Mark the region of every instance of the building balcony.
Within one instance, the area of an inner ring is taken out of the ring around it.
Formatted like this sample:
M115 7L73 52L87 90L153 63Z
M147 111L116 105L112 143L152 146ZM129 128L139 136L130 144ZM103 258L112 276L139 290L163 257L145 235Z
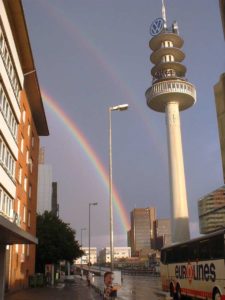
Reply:
M179 102L179 110L184 110L188 108L194 104L196 100L196 90L194 86L190 83L186 81L180 80L166 80L155 83L146 91L146 95L147 105L153 110L161 112L165 112L166 105L170 102Z

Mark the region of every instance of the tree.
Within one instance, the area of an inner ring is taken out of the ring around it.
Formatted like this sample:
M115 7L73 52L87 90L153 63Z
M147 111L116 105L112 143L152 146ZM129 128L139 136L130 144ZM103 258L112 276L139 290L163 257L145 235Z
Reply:
M82 256L83 252L80 248L80 246L75 239L75 232L70 226L70 224L64 222L58 217L51 213L46 211L41 215L37 215L37 232L38 244L36 250L36 272L44 272L45 264L55 264L62 260L68 261L71 263L76 259Z

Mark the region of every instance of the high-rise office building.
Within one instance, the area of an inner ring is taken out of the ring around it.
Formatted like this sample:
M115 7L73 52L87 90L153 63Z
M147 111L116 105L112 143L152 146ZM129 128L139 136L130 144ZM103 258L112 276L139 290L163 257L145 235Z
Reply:
M43 147L41 147L39 151L39 155L38 174L38 180L37 201L37 212L38 214L42 214L46 211L51 211L52 209L52 180L53 182L52 166L48 164L45 163L45 151Z
M132 211L130 216L131 218L131 229L130 234L131 252L132 256L137 256L139 255L139 251L146 248L147 249L151 249L153 246L153 222L155 221L156 217L156 209L152 207L147 207L149 208L136 208Z
M38 188L37 207L37 212L38 214L42 214L46 211L51 211L52 209L52 181L53 177L52 172L52 166L47 164L39 164L38 167Z
M198 204L199 223L200 231L201 234L206 234L225 227L225 186L223 186L206 195L199 199Z
M51 210L54 215L58 216L59 210L58 200L57 196L57 192L58 186L57 182L52 182L52 197Z
M127 231L127 246L130 247L131 247L131 230Z
M171 244L172 240L171 239L171 220L169 219L156 219L153 224L154 240L154 249L159 250L163 247Z
M153 78L151 87L146 92L147 105L155 111L165 113L166 117L168 144L169 163L170 175L171 205L172 233L172 238L173 242L181 242L190 239L188 210L185 175L183 157L181 132L180 123L180 111L186 110L194 104L196 100L196 91L194 86L186 80L186 68L182 63L185 57L184 53L181 49L183 44L183 40L179 34L177 22L173 22L171 27L167 26L166 11L164 1L162 1L162 18L158 18L154 20L150 28L150 32L152 36L149 45L152 51L150 59L154 65L151 72Z
M0 0L0 299L4 299L4 288L6 283L7 288L11 290L17 289L28 285L28 276L34 273L36 234L37 177L38 156L39 146L39 136L48 135L48 128L36 72L22 5L21 1ZM6 259L7 259L6 270L4 268Z

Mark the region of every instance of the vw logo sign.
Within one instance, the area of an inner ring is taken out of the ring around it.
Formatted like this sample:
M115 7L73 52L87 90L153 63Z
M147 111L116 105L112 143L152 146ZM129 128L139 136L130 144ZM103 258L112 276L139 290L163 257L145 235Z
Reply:
M159 18L155 19L152 23L150 27L150 34L153 36L155 36L159 34L162 30L164 26L164 20L162 18Z

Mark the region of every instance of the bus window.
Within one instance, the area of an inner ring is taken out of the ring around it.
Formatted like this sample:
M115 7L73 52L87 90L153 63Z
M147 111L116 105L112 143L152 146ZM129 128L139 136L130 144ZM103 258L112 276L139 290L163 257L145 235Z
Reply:
M198 259L199 257L199 250L198 243L196 242L191 244L188 247L188 258L190 261L194 261Z
M183 245L185 246L181 246L179 249L180 254L179 252L179 259L180 257L179 261L182 262L188 261L188 247L187 245Z
M212 237L210 242L211 254L211 259L220 259L225 257L224 254L224 237L223 235L219 235L219 236Z
M200 241L199 246L199 260L209 260L211 255L210 254L210 244L209 240L202 240L204 241Z
M174 249L168 249L167 251L166 258L166 262L169 263L174 263Z
M166 264L166 250L162 250L161 253L161 262L164 264Z

